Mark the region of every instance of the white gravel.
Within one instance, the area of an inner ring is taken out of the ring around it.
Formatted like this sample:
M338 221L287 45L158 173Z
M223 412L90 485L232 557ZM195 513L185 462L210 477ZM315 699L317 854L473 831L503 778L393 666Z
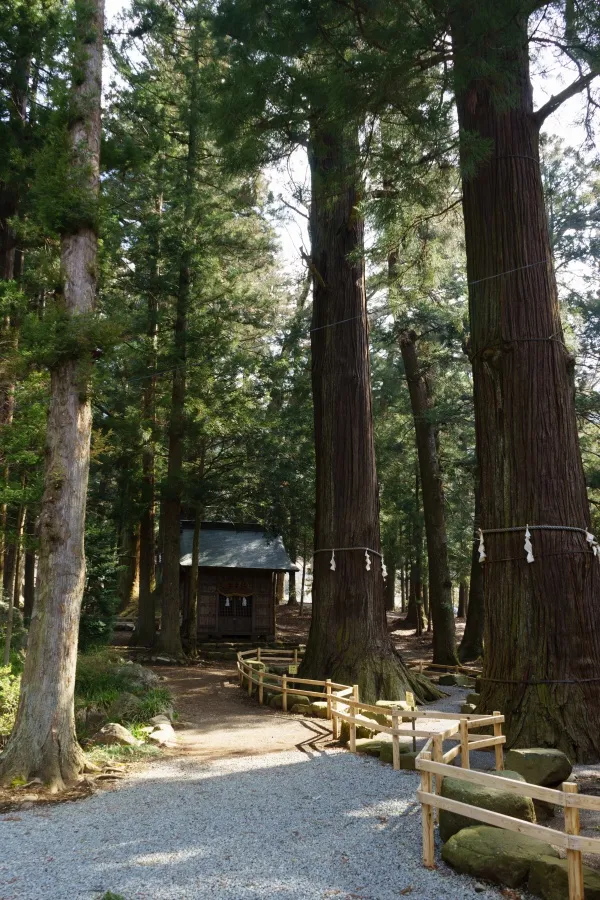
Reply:
M75 900L100 897L109 890L132 900L181 900L185 898L222 900L394 900L407 894L419 900L498 900L496 889L474 892L474 880L454 874L442 864L437 871L428 871L421 866L421 813L414 796L419 777L343 751L307 752L294 751L205 762L192 758L162 759L137 772L117 790L104 792L85 800L0 816L0 900Z

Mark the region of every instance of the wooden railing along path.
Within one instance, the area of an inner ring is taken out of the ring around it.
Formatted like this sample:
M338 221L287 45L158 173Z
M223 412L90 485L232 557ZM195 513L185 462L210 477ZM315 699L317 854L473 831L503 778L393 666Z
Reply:
M506 740L502 732L504 717L499 711L490 715L446 713L433 710L390 708L367 704L359 699L359 685L345 685L326 680L304 679L294 674L268 675L269 683L264 682L264 672L255 670L249 662L260 661L298 666L302 651L254 649L238 653L237 665L241 688L245 681L250 695L253 685L258 685L258 700L262 703L265 689L282 694L282 708L286 712L289 693L298 693L327 702L327 719L331 721L334 740L339 737L340 721L349 723L349 749L356 753L356 729L360 725L392 736L394 769L400 769L400 738L426 739L426 743L415 758L415 766L422 776L417 796L422 808L423 864L431 869L435 866L434 843L434 821L436 810L447 810L483 823L539 839L565 850L567 855L569 900L584 900L582 853L600 854L600 839L580 835L580 809L600 811L600 797L579 794L576 783L564 782L558 790L509 779L470 768L470 751L495 748L495 769L504 770L503 746ZM565 832L441 796L441 783L446 776L546 802L564 808ZM361 710L391 716L391 726L380 724L362 715ZM493 735L472 734L479 729L492 727ZM460 755L461 768L450 764ZM454 746L444 751L445 742L454 742Z

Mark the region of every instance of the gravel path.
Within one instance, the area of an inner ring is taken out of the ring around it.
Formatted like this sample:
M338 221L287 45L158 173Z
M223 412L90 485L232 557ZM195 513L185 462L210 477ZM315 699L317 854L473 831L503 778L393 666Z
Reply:
M205 762L190 758L164 759L138 771L118 790L104 792L84 801L53 806L0 817L0 900L75 900L100 897L108 889L130 900L174 900L212 898L219 900L325 900L395 900L407 893L421 900L463 900L499 897L494 889L476 893L472 879L458 876L442 865L436 872L421 867L421 815L414 798L418 779L413 773L398 773L374 760L337 750L309 753L294 751Z

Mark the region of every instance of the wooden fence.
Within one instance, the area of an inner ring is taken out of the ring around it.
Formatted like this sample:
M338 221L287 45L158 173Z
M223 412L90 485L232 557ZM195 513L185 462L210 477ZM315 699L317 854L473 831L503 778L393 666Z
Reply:
M557 789L538 786L471 769L470 754L473 750L494 749L496 770L504 770L503 746L506 739L502 732L504 717L499 711L490 715L446 713L430 710L380 707L360 701L358 685L345 685L326 680L302 679L293 674L268 675L269 683L264 682L265 672L255 670L250 663L260 661L296 666L301 658L301 650L254 649L238 653L237 665L241 687L246 683L250 695L254 684L258 686L259 703L263 702L265 689L282 694L282 709L287 712L288 694L297 693L327 702L327 719L331 721L334 740L339 737L340 721L349 723L349 749L356 753L356 734L358 726L392 735L393 768L400 769L400 738L411 738L415 749L416 738L427 740L415 759L415 767L421 774L421 784L416 796L422 806L423 862L426 867L434 868L434 821L438 809L447 810L480 822L539 839L566 850L568 869L569 900L584 900L582 852L600 854L600 839L580 835L579 809L600 811L600 797L579 794L577 784L565 782ZM564 808L565 828L564 832L441 796L441 784L445 776L546 802ZM369 712L390 716L391 725L380 724L360 713ZM491 729L493 734L473 734L483 728ZM451 764L460 755L461 767ZM445 749L447 741L454 745Z

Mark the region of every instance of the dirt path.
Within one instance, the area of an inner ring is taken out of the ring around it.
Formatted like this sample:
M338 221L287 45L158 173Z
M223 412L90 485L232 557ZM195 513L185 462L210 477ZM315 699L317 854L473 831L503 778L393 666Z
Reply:
M206 760L241 756L249 756L294 749L310 751L321 750L331 744L331 734L324 722L281 713L259 705L239 689L237 674L232 665L218 664L213 666L163 667L156 671L167 678L167 684L173 695L175 708L184 727L177 731L178 746L174 753L192 754Z

